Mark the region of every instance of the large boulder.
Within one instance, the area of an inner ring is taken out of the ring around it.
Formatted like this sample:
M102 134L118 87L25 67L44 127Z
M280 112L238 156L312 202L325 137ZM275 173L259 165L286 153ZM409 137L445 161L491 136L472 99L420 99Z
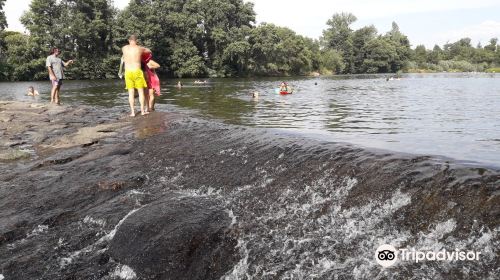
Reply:
M169 195L142 208L128 217L119 228L110 244L109 253L113 259L132 268L140 279L218 279L230 269L238 259L236 251L236 240L230 237L231 220L226 212L212 200L204 198L184 197Z

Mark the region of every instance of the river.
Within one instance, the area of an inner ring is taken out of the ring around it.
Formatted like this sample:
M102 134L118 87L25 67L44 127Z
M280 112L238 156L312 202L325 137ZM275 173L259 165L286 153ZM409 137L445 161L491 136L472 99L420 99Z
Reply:
M386 75L358 75L312 78L294 77L285 79L294 89L293 95L283 96L275 94L275 89L283 78L208 79L206 84L195 84L193 79L182 79L183 88L179 89L174 86L177 80L162 80L162 96L158 99L167 111L173 105L177 110L240 125L281 129L333 142L346 142L365 147L383 149L414 154L437 155L471 163L496 167L500 167L500 74L466 73L444 73L440 74L406 74L399 80L386 81ZM99 81L66 81L62 90L62 101L67 102L110 107L115 106L127 106L127 96L122 80L103 80ZM33 85L41 92L40 102L48 102L50 86L49 82L18 82L14 83L0 83L0 94L2 100L32 100L33 98L24 95L28 86ZM259 99L251 98L254 91L259 91Z

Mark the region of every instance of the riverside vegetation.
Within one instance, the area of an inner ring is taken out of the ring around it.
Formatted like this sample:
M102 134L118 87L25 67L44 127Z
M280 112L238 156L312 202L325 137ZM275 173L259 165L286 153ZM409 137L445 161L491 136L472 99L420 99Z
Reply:
M163 66L159 74L172 77L228 77L306 75L316 71L325 74L370 73L440 71L482 71L497 72L494 67L500 67L500 52L497 39L493 37L487 45L473 47L471 39L466 38L427 50L422 44L412 49L409 40L394 22L390 31L381 35L372 24L353 31L352 24L358 19L350 13L336 13L327 21L327 28L318 41L297 34L289 28L263 23L256 25L253 3L240 0L134 0L123 10L116 9L110 0L33 0L20 20L28 32L24 34L5 30L7 24L3 7L6 0L0 0L0 80L33 80L46 79L47 74L44 63L49 47L57 46L63 49L63 58L74 58L77 63L68 71L68 78L89 79L115 78L120 57L120 46L125 45L128 33L139 33L143 44L151 48L155 55L155 59Z

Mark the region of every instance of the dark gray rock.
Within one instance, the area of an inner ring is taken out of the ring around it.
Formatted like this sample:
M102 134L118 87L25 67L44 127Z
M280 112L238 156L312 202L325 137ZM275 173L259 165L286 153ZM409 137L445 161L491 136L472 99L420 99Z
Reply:
M140 279L218 279L228 271L237 262L235 248L237 242L231 237L230 228L231 221L227 213L212 200L192 197L178 197L170 195L146 206L136 212L126 219L120 227L110 245L109 254L115 260L132 268Z

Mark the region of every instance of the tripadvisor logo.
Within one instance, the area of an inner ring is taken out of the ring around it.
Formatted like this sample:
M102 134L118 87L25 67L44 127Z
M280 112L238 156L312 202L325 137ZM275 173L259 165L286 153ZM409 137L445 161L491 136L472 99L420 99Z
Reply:
M378 263L384 267L389 267L395 264L397 260L397 250L392 245L384 244L377 248L375 255L375 258L377 262Z
M396 249L393 245L383 244L377 248L375 255L375 259L377 263L384 267L389 267L393 265L398 261L406 261L418 263L424 261L478 261L480 257L481 252L456 250L452 251L448 251L445 249L439 251L421 250L409 249L405 248L401 249Z

